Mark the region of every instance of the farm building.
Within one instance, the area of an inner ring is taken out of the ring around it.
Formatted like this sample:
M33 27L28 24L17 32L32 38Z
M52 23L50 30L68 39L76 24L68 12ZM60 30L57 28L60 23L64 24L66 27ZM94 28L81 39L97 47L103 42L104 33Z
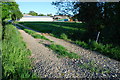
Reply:
M54 21L70 21L69 16L65 15L56 15L53 17Z
M18 21L53 21L53 17L47 16L24 16Z

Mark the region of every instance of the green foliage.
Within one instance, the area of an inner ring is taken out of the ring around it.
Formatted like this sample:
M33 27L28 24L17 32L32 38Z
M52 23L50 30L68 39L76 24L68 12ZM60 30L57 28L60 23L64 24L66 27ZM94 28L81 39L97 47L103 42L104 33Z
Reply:
M77 41L79 40L75 41L75 43L85 48L88 48L88 44L83 41Z
M47 16L52 16L52 14L47 14Z
M41 14L37 15L40 16L45 16L47 15Z
M34 12L35 11L31 11L27 14L34 16L38 16L38 13Z
M28 29L24 29L24 31L31 35L34 34L36 34L36 32Z
M13 20L20 19L22 17L22 13L20 11L17 3L15 2L2 2L2 21L3 21L8 18L11 18Z
M89 43L87 43L83 41L75 41L75 43L85 48L89 49L100 52L101 53L111 58L118 60L120 60L120 47L115 47L111 44L109 44L103 45L102 43L98 43L94 41L91 41L90 39Z
M49 39L42 35L38 34L34 31L28 29L24 29L25 33L26 32L35 38L47 40L49 40Z
M60 36L61 39L67 40L68 38L66 34L64 33L63 32Z
M113 2L115 3L107 2L99 2L96 0L96 2L92 3L94 2L68 2L60 1L62 2L56 1L51 4L57 7L56 8L58 9L58 14L65 15L72 14L73 12L74 16L71 18L75 19L79 19L78 20L86 23L87 24L86 28L87 26L87 32L84 39L80 38L85 41L90 39L95 40L97 35L96 35L99 31L101 32L100 36L99 41L101 41L101 43L107 44L111 44L111 43L119 46L120 44L120 35L119 37L120 33L120 26L119 28L120 22L120 9L119 11L120 7L120 3L119 2L117 3Z
M50 40L44 36L37 34L36 34L31 35L35 38L47 40Z
M52 44L48 46L48 47L57 52L59 56L61 56L71 58L75 58L76 59L81 57L75 53L71 52L68 52L66 48L60 45Z
M49 40L50 41L49 39L42 35L38 34L34 31L33 30L25 29L26 28L19 26L21 25L16 25L18 26L22 29L33 37L39 39Z
M31 64L31 60L27 57L29 57L31 53L26 47L25 41L24 43L21 36L20 35L20 34L14 26L9 24L10 25L7 25L3 28L5 29L3 33L4 33L4 38L2 44L3 42L2 49L2 62L3 60L2 64L3 70L2 69L3 78L4 80L9 79L15 79L28 78L32 78L33 73L31 71L32 67Z

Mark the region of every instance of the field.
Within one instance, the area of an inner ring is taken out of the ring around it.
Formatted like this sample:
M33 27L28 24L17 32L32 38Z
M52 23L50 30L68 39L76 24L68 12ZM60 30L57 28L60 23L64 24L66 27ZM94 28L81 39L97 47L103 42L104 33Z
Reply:
M23 22L19 23L22 24L31 28L38 31L45 33L49 33L54 36L59 38L63 38L64 39L65 38L64 35L67 35L68 39L74 40L78 39L78 40L84 36L82 36L86 30L85 28L85 24L81 23L83 24L79 23L73 23L65 22L67 23L61 22L57 23L59 22L32 22L34 23L29 22L23 23L25 22L21 23Z
M76 44L80 45L80 46L85 48L88 49L95 51L97 51L111 58L118 60L120 60L120 48L119 46L115 46L112 44L105 44L98 42L100 43L94 42L96 41L86 38L90 36L86 35L87 31L86 24L84 23L78 23L62 22L18 22L21 24L37 31L44 33L48 33L53 36L59 38L69 41L70 41Z

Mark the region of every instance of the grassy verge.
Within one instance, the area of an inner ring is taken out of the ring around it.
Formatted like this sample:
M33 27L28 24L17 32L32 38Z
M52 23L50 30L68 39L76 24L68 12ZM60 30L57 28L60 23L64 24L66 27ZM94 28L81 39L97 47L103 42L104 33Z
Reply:
M36 34L38 33L32 30L26 29L20 26L19 27L25 31L25 32L29 34L33 37L37 39L42 39L51 41L49 39L42 35L38 34ZM17 24L17 26L18 26L18 25Z
M3 68L2 72L3 76L2 74L3 80L12 79L10 80L14 79L15 80L15 79L28 78L32 78L36 76L31 72L31 70L32 68L30 60L28 57L29 57L31 53L27 48L26 50L26 45L24 41L23 43L22 37L21 37L19 32L17 30L13 25L9 24L10 25L6 25L4 28L4 32L3 30L4 37L3 35L4 38L2 44L3 42L2 49L2 62L3 60L2 65Z
M87 49L91 49L90 50L101 52L100 53L109 57L117 60L120 61L120 47L115 47L111 44L107 44L105 45L101 43L96 43L98 42L92 41L90 39L89 43L85 43L84 41L77 41L73 42Z
M35 38L40 39L48 40L51 41L49 39L44 36L41 35L36 33L36 32L28 29L24 29L25 33L26 32Z
M57 52L59 56L61 56L71 58L75 58L76 59L81 57L75 53L69 52L68 52L66 48L60 45L52 44L48 46L50 48L55 51L56 51L56 54Z

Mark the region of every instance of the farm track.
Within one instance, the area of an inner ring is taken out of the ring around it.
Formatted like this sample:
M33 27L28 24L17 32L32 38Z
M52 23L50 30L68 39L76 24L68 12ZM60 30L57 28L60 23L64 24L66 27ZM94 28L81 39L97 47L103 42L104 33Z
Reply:
M105 78L118 77L116 78L120 77L120 70L119 65L120 67L120 62L117 61L104 56L96 52L90 51L80 47L72 43L65 41L61 39L56 38L45 34L39 33L37 34L43 35L47 38L54 42L55 43L63 46L69 50L70 52L74 52L81 56L83 56L79 59L74 59L62 58L58 58L54 51L53 51L46 47L46 45L48 45L51 43L48 41L39 39L35 39L31 36L26 33L22 30L19 30L21 34L22 35L24 40L27 44L28 47L32 52L31 58L34 58L33 63L35 67L34 66L33 71L37 73L37 74L43 78L62 78L75 78L94 77L100 77ZM84 63L88 64L90 61L94 61L95 63L93 65L95 64L103 69L108 69L110 70L110 74L104 73L105 74L99 73L91 72L87 69L81 68L77 65L83 65ZM31 29L23 26L22 27L29 29Z

